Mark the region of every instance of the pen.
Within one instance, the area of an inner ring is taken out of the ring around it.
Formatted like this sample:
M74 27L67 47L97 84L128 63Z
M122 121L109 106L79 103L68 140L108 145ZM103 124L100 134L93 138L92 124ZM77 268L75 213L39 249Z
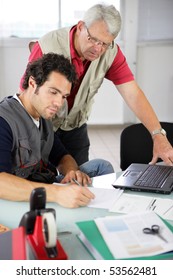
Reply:
M81 185L76 179L72 178L72 181L78 185L78 186L82 186Z

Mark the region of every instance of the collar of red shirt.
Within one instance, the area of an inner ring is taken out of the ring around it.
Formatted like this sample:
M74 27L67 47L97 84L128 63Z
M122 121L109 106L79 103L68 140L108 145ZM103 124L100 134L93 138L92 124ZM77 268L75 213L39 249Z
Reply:
M76 32L76 27L77 29L76 25L72 27L70 31L70 49L71 57L72 61L74 59L80 59L80 58L77 53L74 47L74 39L73 41L75 30Z

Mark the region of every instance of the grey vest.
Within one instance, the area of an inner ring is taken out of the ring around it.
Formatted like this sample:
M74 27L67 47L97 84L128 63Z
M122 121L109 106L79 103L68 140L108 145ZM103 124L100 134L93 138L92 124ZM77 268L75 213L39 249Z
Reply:
M100 57L92 62L91 63L83 79L77 94L74 101L74 104L68 115L61 112L67 112L66 105L67 107L67 103L64 104L64 106L57 116L57 117L53 119L54 131L59 127L64 130L71 130L75 128L75 127L79 127L87 121L89 117L94 99L94 97L102 83L106 73L112 64L115 57L117 53L117 48L116 43L114 49L109 49ZM56 30L49 33L44 36L39 40L39 44L41 48L43 53L54 52L60 54L62 54L66 57L70 58L70 49L69 34L70 28L61 28L63 29Z
M17 100L11 97L6 97L0 104L0 116L6 120L10 127L12 131L13 138L12 155L12 173L20 177L25 178L34 173L36 169L41 170L42 166L48 164L48 159L53 143L53 131L51 122L43 119L41 119L40 124L40 129L37 128L30 116Z

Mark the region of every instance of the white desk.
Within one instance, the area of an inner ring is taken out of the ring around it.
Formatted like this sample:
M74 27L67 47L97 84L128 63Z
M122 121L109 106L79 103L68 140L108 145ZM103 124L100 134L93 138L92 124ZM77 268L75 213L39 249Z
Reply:
M92 208L84 207L73 209L64 208L60 206L55 203L47 203L46 208L54 208L56 212L57 232L65 231L69 231L73 233L68 235L59 237L59 239L65 250L67 254L69 259L74 259L72 260L81 259L92 259L91 255L87 251L80 242L76 236L79 231L75 223L78 221L89 220L99 217L109 215L116 215L116 213L112 213L107 210L101 209ZM21 219L24 214L29 211L29 202L13 202L5 200L0 200L0 223L5 225L11 228L16 228L19 224ZM163 195L153 194L159 197L173 199L173 193L170 195ZM142 195L153 195L150 193L140 192L132 192L135 194ZM128 191L128 193L133 193L129 191Z

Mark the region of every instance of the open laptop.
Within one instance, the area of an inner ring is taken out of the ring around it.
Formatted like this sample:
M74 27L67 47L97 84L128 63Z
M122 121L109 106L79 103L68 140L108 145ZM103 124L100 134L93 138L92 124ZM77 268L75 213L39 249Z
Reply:
M136 164L131 164L122 174L118 179L114 181L113 186L113 187L128 190L138 191L155 192L165 194L170 194L173 189L173 167L169 166L161 165L154 165L144 164L134 163Z

